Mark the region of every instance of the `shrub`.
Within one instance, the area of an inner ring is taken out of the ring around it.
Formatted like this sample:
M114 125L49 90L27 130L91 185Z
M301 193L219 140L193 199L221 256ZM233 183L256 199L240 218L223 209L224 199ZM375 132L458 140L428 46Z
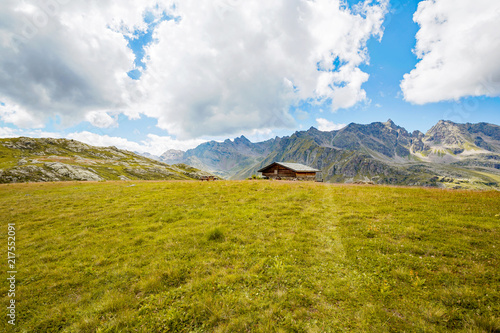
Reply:
M221 241L225 238L223 233L221 229L217 227L213 229L208 233L208 240L211 241Z

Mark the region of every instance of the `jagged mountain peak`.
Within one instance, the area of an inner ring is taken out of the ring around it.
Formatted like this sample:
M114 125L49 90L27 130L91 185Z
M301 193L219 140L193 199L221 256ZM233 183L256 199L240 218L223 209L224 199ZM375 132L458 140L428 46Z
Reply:
M380 130L388 129L391 130L403 130L405 129L397 125L390 119L389 119L385 122L373 122L369 124L363 124L351 123L339 131L371 131L375 129Z
M229 138L223 141L224 144L231 145L242 145L240 144L247 145L253 143L247 138L243 135L239 136L241 137L237 137L233 139L229 139Z
M319 130L313 126L311 126L308 130L307 132L319 132Z
M416 130L412 132L411 135L414 138L420 139L424 138L425 134L418 130Z
M470 136L466 130L465 126L458 124L448 120L440 120L437 124L432 127L426 134L425 142L446 146L462 146L471 140Z
M385 125L389 127L391 127L395 126L395 123L390 119L387 120L387 121L383 123Z
M234 143L238 144L242 143L244 144L251 143L251 141L243 135L241 135L241 136L234 139Z
M439 120L437 124L439 125L441 124L452 125L456 125L458 124L450 120Z
M441 120L433 126L426 134L430 134L437 131L460 131L463 126L463 125L455 123L455 122L448 120Z

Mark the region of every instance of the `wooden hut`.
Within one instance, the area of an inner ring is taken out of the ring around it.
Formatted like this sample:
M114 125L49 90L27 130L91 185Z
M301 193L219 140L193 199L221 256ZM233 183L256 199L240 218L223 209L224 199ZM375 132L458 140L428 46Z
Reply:
M275 162L271 164L259 170L258 170L264 177L276 179L289 180L308 180L312 181L316 180L316 174L321 171L305 165L297 163L289 163Z

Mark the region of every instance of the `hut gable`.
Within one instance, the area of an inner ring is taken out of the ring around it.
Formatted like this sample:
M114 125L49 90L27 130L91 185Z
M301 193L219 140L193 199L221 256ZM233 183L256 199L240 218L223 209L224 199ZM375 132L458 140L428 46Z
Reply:
M305 165L297 163L291 163L275 162L257 171L262 173L262 175L269 178L289 180L293 179L306 180L316 180L316 173L321 171Z

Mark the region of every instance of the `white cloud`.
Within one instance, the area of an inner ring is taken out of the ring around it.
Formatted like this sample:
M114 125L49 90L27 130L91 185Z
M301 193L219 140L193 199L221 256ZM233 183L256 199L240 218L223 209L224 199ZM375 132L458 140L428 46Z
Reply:
M148 134L148 141L142 141L143 146L149 150L144 150L151 153L155 151L157 155L164 153L166 150L173 149L186 151L186 150L194 148L201 144L206 142L208 140L200 139L180 140L174 139L168 136L159 136L151 134Z
M43 121L19 105L11 104L9 101L0 103L0 120L6 123L10 123L15 125L21 128L39 128L44 126Z
M321 131L330 131L339 130L347 126L346 124L336 124L323 118L317 118L316 120L318 124L318 129Z
M199 139L180 141L167 136L159 136L151 134L148 135L148 139L140 142L140 143L128 140L121 137L115 137L93 133L86 131L81 132L69 133L66 137L92 145L105 147L110 146L115 146L120 149L125 149L130 151L145 152L155 155L160 155L169 149L184 150L184 151L195 147L202 143L206 142L206 140Z
M369 78L358 66L369 61L365 42L372 36L381 37L381 28L388 0L367 1L350 9L342 0L287 0L265 1L213 0L104 0L100 1L36 0L2 0L0 5L0 99L16 107L15 113L2 114L2 120L21 126L39 126L57 115L65 127L88 119L96 127L108 127L117 125L112 116L123 113L132 118L139 118L141 113L156 118L160 127L182 139L206 136L229 135L245 131L293 126L294 120L288 111L290 106L303 99L317 104L331 99L332 110L350 107L367 98L361 86ZM154 32L155 42L147 47L146 67L139 82L131 79L125 74L134 68L134 55L125 37L134 37L133 31L147 29L144 13L152 13L157 19L166 13L180 19L161 22Z
M142 105L142 112L159 120L159 126L180 137L229 134L248 129L290 126L295 122L288 112L289 106L298 100L311 99L314 103L332 99L332 109L347 108L366 98L366 92L360 87L369 77L357 67L368 61L366 42L372 35L381 36L381 28L387 1L376 4L368 1L352 12L340 0L325 0L309 1L301 0L249 1L226 0L212 1L187 0L176 3L176 14L182 18L179 22L164 21L154 34L158 42L147 48L147 69L141 79L141 89L148 103Z
M427 0L419 3L418 9L414 16L414 21L419 24L420 28L416 36L417 41L415 52L421 60L411 72L405 75L401 85L405 100L418 104L456 99L467 96L500 96L500 34L499 24L500 20L500 1L478 0L474 1L466 0Z
M19 136L15 130L11 128L5 127L0 127L0 138L10 138L17 137Z
M275 137L277 135L272 131L274 130L267 128L268 129L264 128L265 129L256 129L249 131L243 133L244 136L252 142L256 143L259 142L265 141Z
M90 111L120 110L129 107L127 92L136 83L125 74L134 67L134 54L128 47L124 36L136 29L144 29L143 11L154 4L153 0L136 1L128 0L118 2L107 0L103 1L31 0L1 0L0 8L0 101L10 101L11 105L16 106L16 118L3 120L15 124L32 122L32 117L43 124L49 117L59 115L64 124L69 125L85 120L85 115Z
M0 138L11 138L24 136L22 137L44 138L60 138L61 134L59 133L49 132L38 129L22 129L14 128L4 127L0 129Z
M111 117L108 113L104 112L92 111L86 115L86 120L90 122L93 126L100 128L104 128L117 127L118 125L118 120L116 116L115 117Z
M98 134L87 131L70 133L66 135L62 135L59 133L48 132L40 130L31 130L15 129L7 127L0 127L0 138L11 138L23 136L37 138L62 138L73 139L90 145L103 147L114 146L118 148L142 153L147 152L154 155L160 155L170 149L182 150L185 151L195 147L207 141L202 139L194 139L181 141L168 136L160 136L152 134L147 135L147 139L139 142L131 141L125 138Z

